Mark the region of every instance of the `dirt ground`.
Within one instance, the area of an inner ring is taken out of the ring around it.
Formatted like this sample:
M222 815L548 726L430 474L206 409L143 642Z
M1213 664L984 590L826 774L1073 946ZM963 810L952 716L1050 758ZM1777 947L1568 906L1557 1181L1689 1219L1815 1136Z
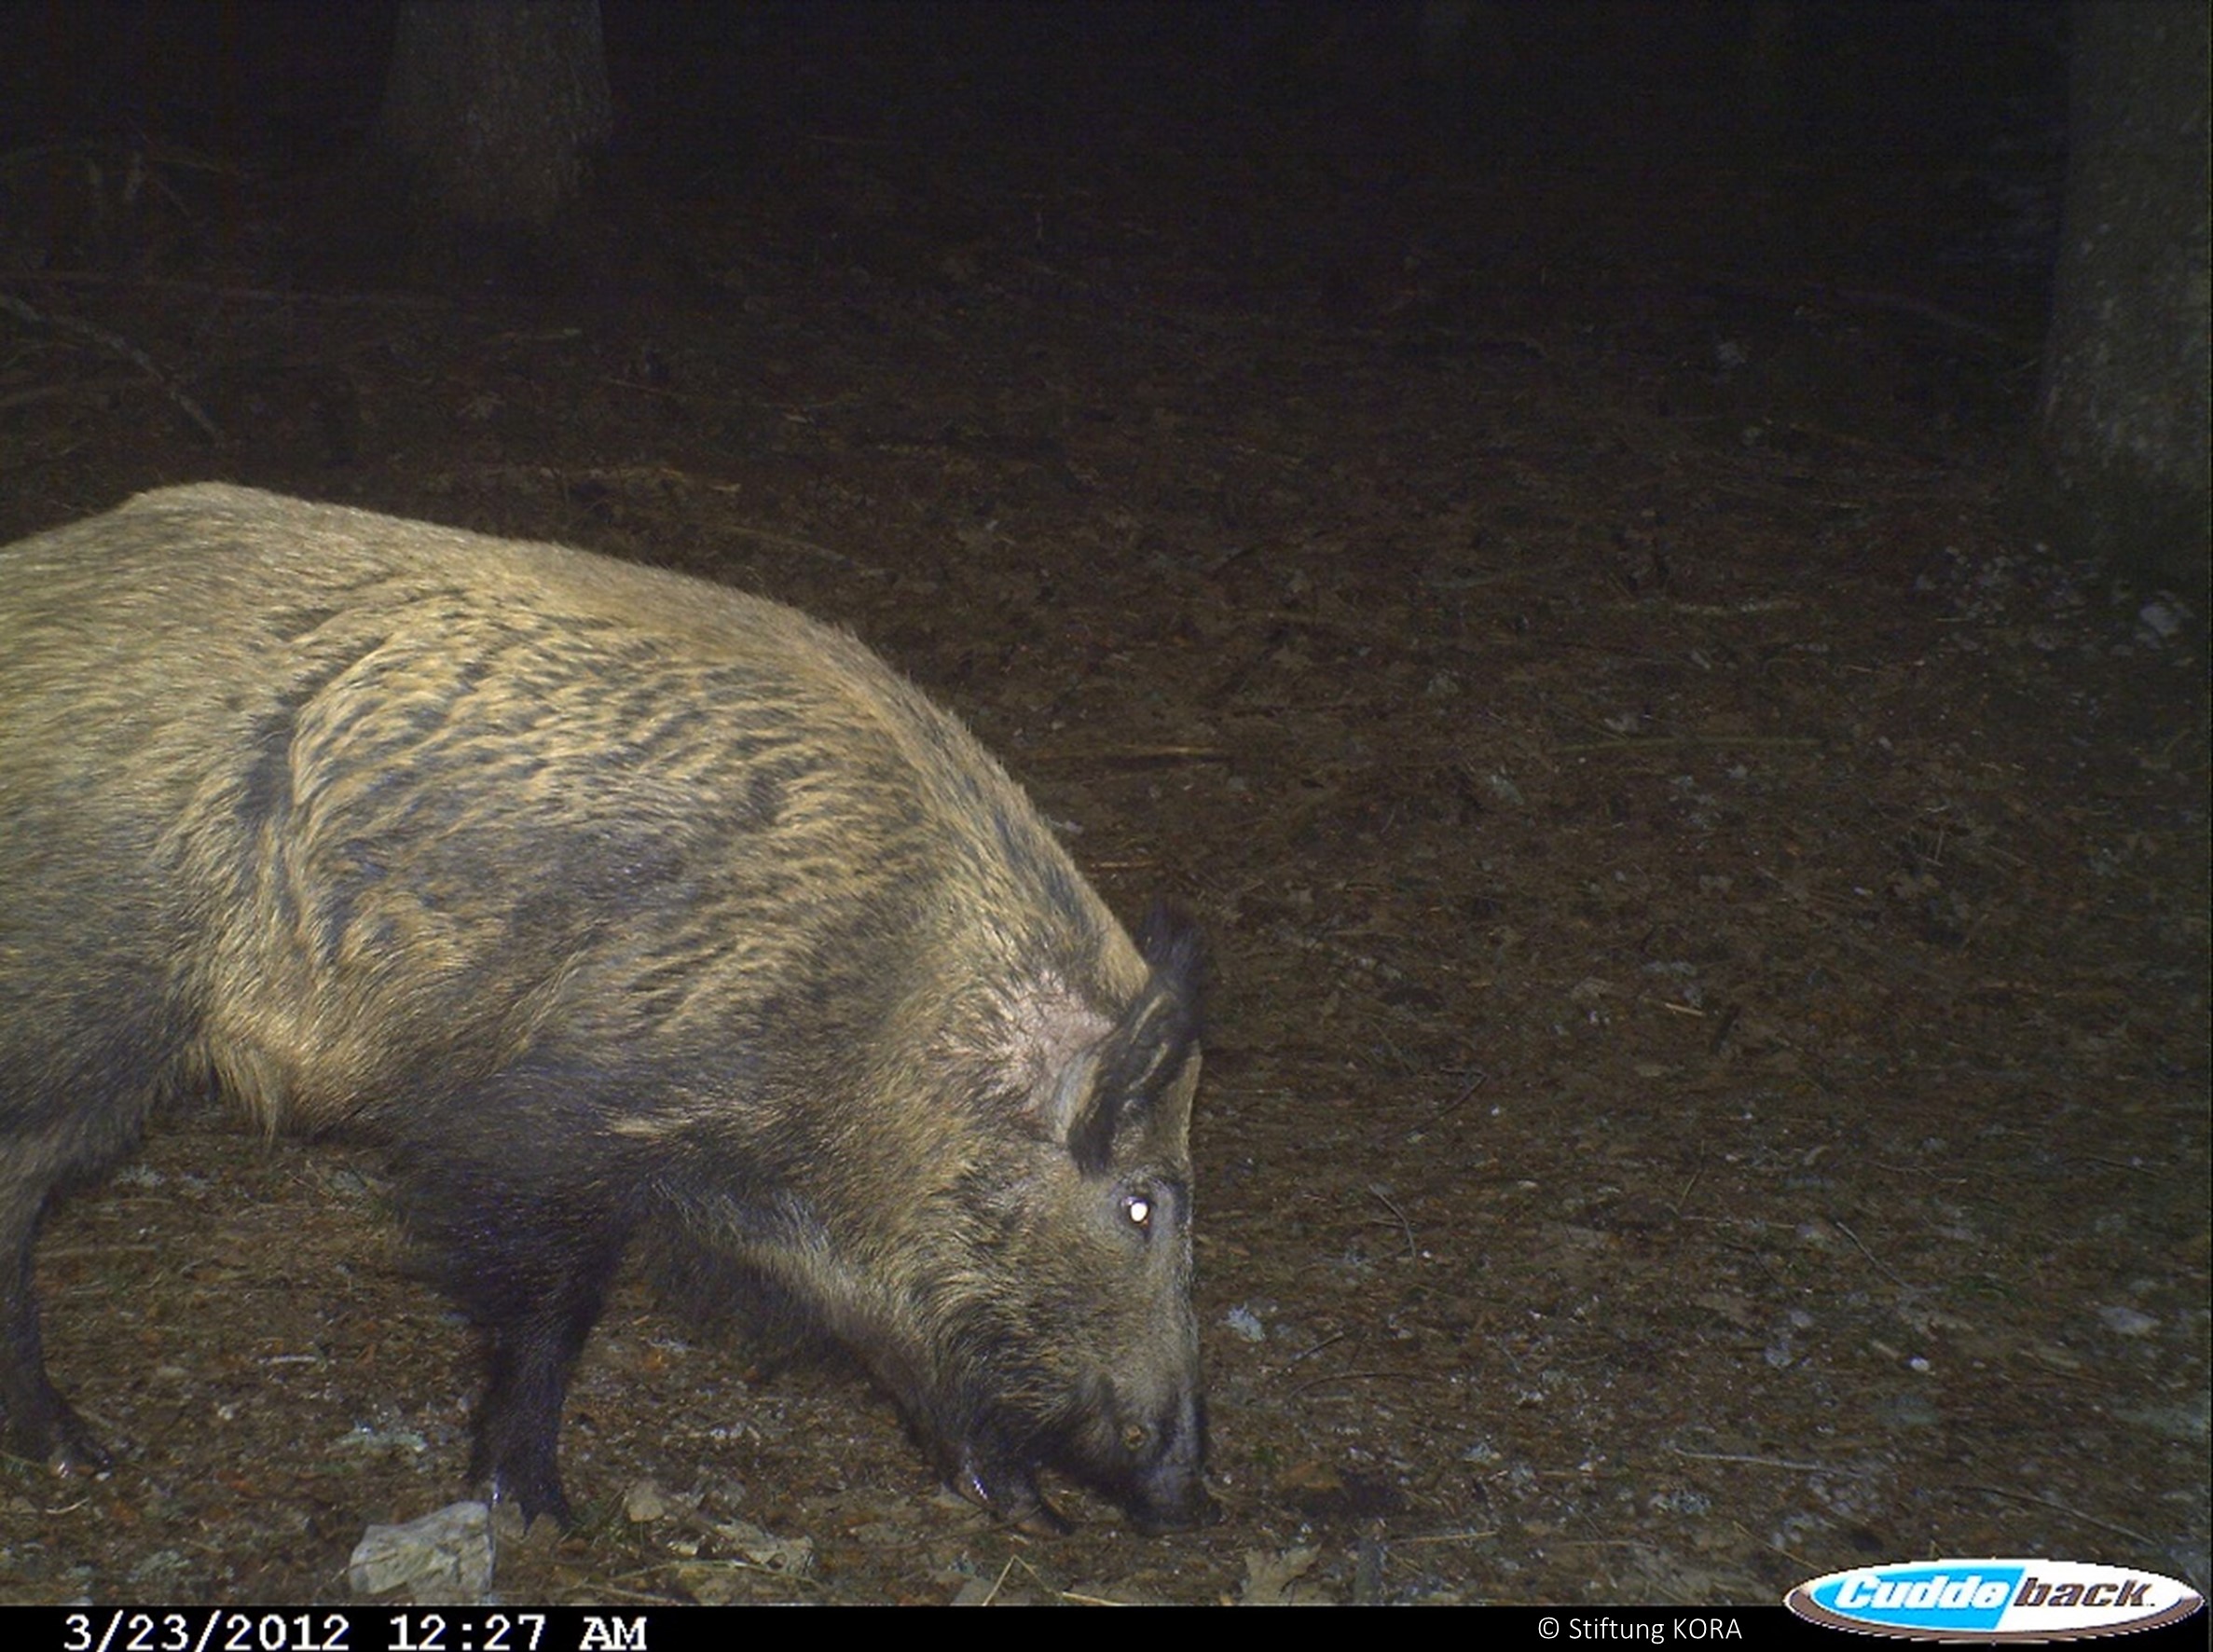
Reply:
M0 157L11 224L0 328L0 538L88 514L144 487L213 476L679 567L841 620L965 716L1024 782L1120 912L1167 893L1203 920L1218 978L1194 1153L1219 1525L1151 1538L1064 1488L1079 1534L1042 1541L997 1526L941 1489L881 1396L840 1370L761 1370L627 1285L584 1359L563 1442L580 1527L504 1545L495 1589L506 1602L1230 1600L1768 1603L1814 1573L1925 1555L2045 1554L2208 1579L2208 860L2205 596L2051 557L2007 518L2005 485L2033 413L2057 151L1827 151L1781 162L1662 142L1348 127L1329 96L1280 87L1194 115L1203 71L1099 57L1093 102L1061 102L1074 61L992 77L983 46L886 34L836 65L766 30L739 94L685 73L681 39L618 40L617 88L645 80L573 268L431 259L352 194L341 148L277 160L262 135L149 146L131 214ZM98 1480L0 1464L0 1601L337 1599L360 1534L460 1497L474 1359L468 1331L408 1270L369 1158L249 1136L215 1109L182 1109L132 1168L57 1217L40 1255L54 1371L117 1454Z

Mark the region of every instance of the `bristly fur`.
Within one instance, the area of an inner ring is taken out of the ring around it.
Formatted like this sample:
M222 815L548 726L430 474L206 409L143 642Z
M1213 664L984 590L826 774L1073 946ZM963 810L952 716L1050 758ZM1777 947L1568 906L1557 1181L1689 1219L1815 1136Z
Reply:
M533 1514L567 1514L555 1446L569 1374L625 1251L648 1235L742 1316L843 1344L894 1395L954 1484L1014 1521L1053 1525L1037 1474L1056 1466L1113 1494L1148 1527L1204 1513L1204 1421L1190 1280L1189 1119L1200 1058L1201 947L1189 922L1159 910L1133 945L1022 793L962 727L848 636L735 591L587 556L208 485L144 495L109 515L0 550L0 1400L13 1449L71 1469L105 1459L46 1374L30 1266L40 1219L58 1190L121 1158L164 1090L211 1083L268 1129L351 1134L389 1152L400 1210L450 1293L486 1328L488 1364L472 1472Z

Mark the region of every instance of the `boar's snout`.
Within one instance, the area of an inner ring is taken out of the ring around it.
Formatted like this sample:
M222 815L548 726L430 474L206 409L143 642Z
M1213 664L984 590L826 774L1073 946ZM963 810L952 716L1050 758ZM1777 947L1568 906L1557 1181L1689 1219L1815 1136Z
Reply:
M1151 1535L1212 1523L1222 1516L1220 1507L1204 1486L1206 1420L1203 1403L1195 1393L1186 1393L1153 1424L1134 1424L1127 1432L1136 1467L1126 1500L1130 1514L1140 1529Z
M1011 1453L1007 1444L972 1440L947 1452L947 1480L958 1493L1011 1525L1036 1535L1063 1535L1073 1528L1038 1485L1038 1470L1049 1462L1121 1505L1139 1532L1153 1535L1211 1523L1220 1518L1221 1508L1205 1487L1206 1424L1204 1403L1195 1388L1170 1400L1148 1418L1108 1402L1094 1420L1104 1427L1071 1439L1061 1452L1048 1451L1044 1463Z
M1204 1486L1208 1425L1202 1392L1195 1379L1152 1403L1134 1402L1134 1396L1118 1396L1106 1413L1118 1418L1110 1450L1094 1457L1092 1483L1119 1501L1140 1530L1152 1535L1208 1523L1219 1517L1219 1508Z

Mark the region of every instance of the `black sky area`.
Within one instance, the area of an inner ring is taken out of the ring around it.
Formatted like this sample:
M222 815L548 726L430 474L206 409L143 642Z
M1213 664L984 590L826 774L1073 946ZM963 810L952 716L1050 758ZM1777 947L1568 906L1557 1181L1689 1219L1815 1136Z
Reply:
M623 147L677 158L738 156L792 128L895 143L1093 148L1202 137L1225 145L1294 142L1326 154L1412 153L1430 126L1491 156L1660 151L1742 158L1747 145L1796 158L1832 153L1972 158L1987 149L2055 145L2064 108L2064 8L2027 2L1806 5L1784 8L1787 48L1763 83L1750 58L1761 8L1750 4L1496 4L1467 8L1457 36L1424 59L1423 7L1406 4L888 3L607 6L603 19ZM363 135L376 113L395 7L232 0L226 4L86 4L34 0L6 7L9 64L0 128L12 145L35 139L153 136L234 155L314 156Z

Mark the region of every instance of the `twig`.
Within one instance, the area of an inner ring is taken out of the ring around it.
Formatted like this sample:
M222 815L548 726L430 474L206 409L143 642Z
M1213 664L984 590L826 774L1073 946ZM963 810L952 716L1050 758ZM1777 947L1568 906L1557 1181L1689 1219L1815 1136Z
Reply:
M1487 1540L1498 1535L1500 1528L1476 1529L1470 1528L1451 1532L1399 1536L1391 1539L1393 1548L1409 1548L1420 1546Z
M1686 1183L1671 1206L1674 1214L1680 1220L1683 1217L1684 1207L1692 1192L1704 1175L1706 1167L1702 1162Z
M1868 1474L1821 1463L1802 1463L1747 1454L1698 1452L1671 1444L1669 1449L1676 1454L1689 1460L1775 1468L1796 1473L1834 1474L1862 1480L1875 1478Z
M142 350L111 331L72 317L48 314L10 295L0 293L0 309L30 324L59 332L76 334L139 366L211 441L222 441L221 432L206 413Z
M720 530L730 532L795 553L810 556L842 567L862 566L853 558L842 552L793 536L739 524L720 524Z
M2019 351L2030 351L2034 348L2009 334L1951 310L1909 295L1817 284L1813 289L1818 295L1847 305L1889 310Z
M1380 1184L1370 1184L1367 1191L1386 1207L1396 1219L1402 1231L1408 1258L1414 1259L1420 1255L1409 1220L1403 1212L1388 1195Z
M1832 1218L1831 1222L1850 1240L1867 1260L1889 1281L1903 1289L1913 1288L1876 1257L1848 1225Z
M266 289L210 282L86 271L48 270L33 272L10 271L7 279L14 283L79 286L113 286L260 303L300 303L328 306L436 310L451 310L453 301L438 295L364 292L319 293L291 289Z
M1644 747L1706 746L1759 749L1817 748L1826 743L1818 737L1767 737L1682 735L1648 735L1605 740L1560 744L1550 749L1556 754L1580 754Z
M1404 1370L1377 1368L1366 1370L1354 1370L1318 1376L1294 1389L1293 1394L1304 1396L1331 1384L1398 1380L1420 1384L1436 1380L1428 1373Z
M1015 1563L1016 1557L1010 1555L997 1576L994 1581L983 1599L976 1604L980 1605L989 1606L999 1594Z
M1450 1101L1435 1110L1424 1123L1423 1128L1431 1126L1458 1109L1471 1099L1487 1080L1488 1074L1478 1071Z
M1965 1489L2044 1507L2130 1539L2141 1545L2148 1550L2155 1551L2161 1547L2157 1539L2122 1524L2096 1517L2045 1496L1990 1485L1968 1484Z
M1741 1006L1733 1003L1725 1007L1709 1039L1708 1050L1710 1055L1719 1054L1731 1034L1740 1017Z
M1159 745L1038 750L1023 753L1024 762L1079 762L1125 767L1166 766L1181 763L1226 763L1231 760L1229 751L1217 748L1182 745Z
M1344 1340L1351 1333L1344 1331L1340 1331L1332 1334L1307 1350L1295 1356L1283 1369L1286 1370L1325 1350L1338 1342Z

